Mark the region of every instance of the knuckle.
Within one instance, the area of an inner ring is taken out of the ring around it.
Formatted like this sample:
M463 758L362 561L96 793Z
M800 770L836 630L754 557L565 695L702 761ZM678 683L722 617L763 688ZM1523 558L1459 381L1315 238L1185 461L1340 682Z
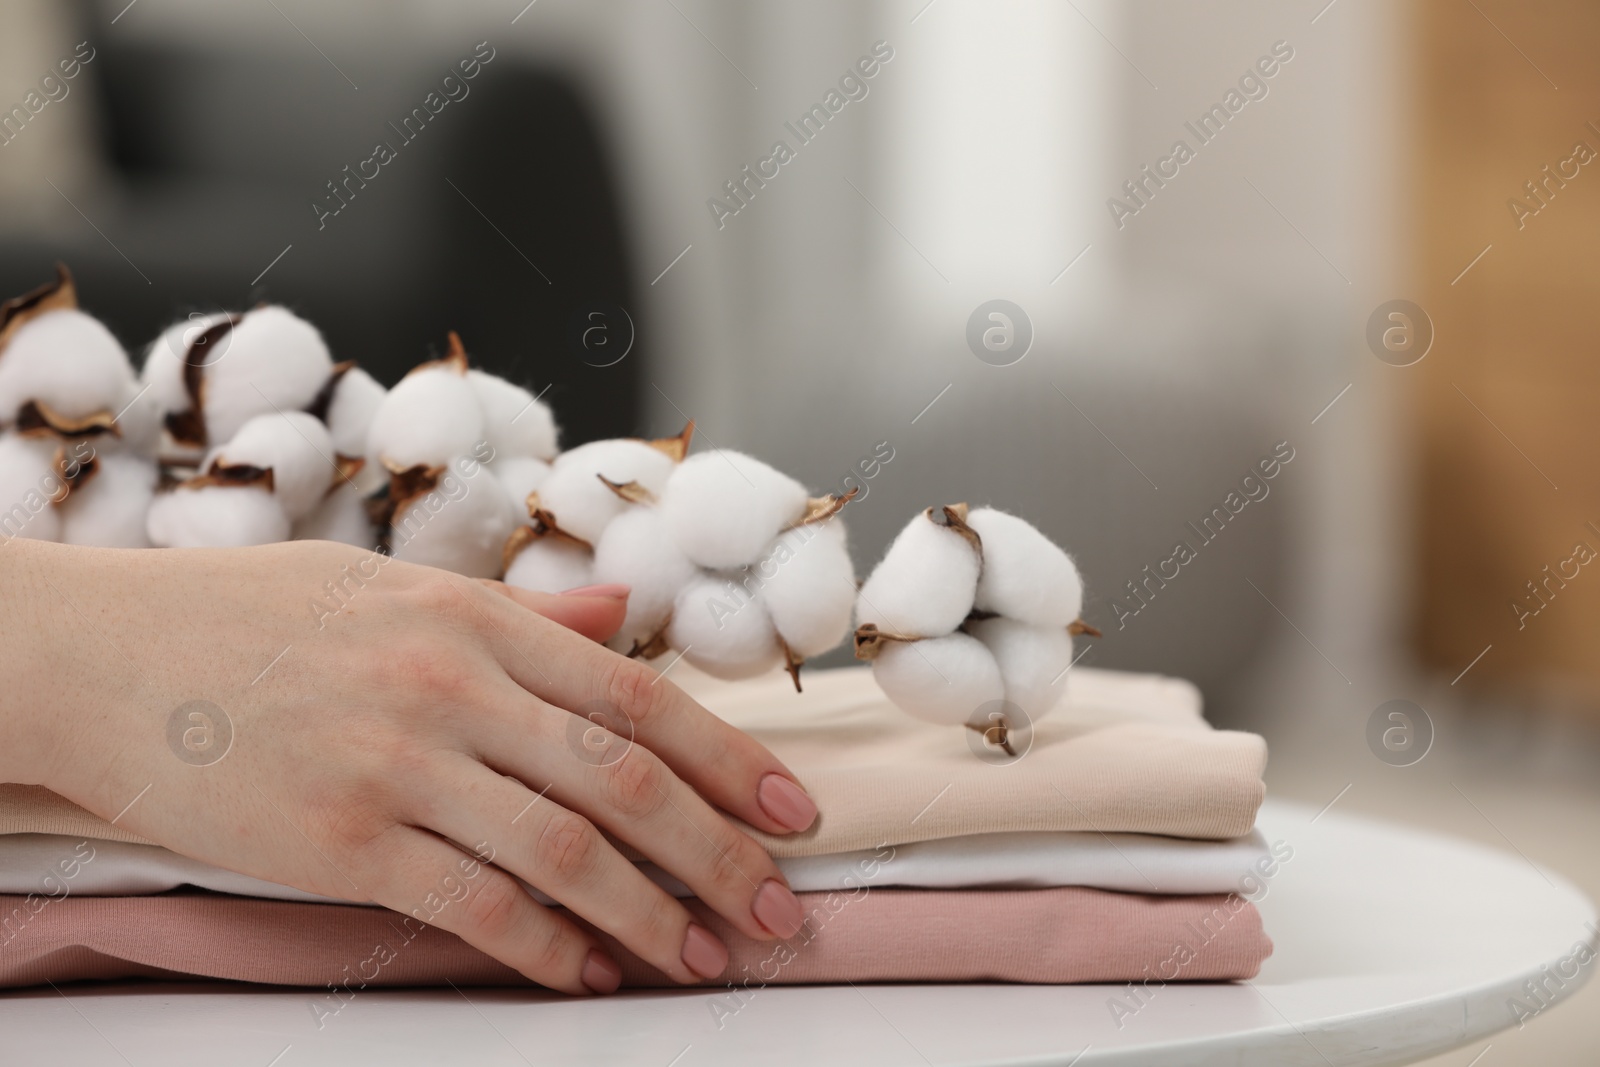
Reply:
M753 840L718 818L715 826L707 833L710 840L707 852L707 862L710 868L712 885L717 892L740 895L749 893L750 882L759 883L778 874L775 866L768 855Z
M523 889L509 877L502 874L492 874L465 901L464 922L483 939L491 942L505 939L514 933L523 918L523 909L529 902Z
M635 726L643 725L659 708L665 690L654 684L659 676L639 662L628 658L612 656L608 668L609 673L604 691L608 694L610 700Z
M598 831L584 818L566 810L553 814L541 831L534 850L537 870L556 888L573 885L584 881L599 862L602 841Z
M420 580L409 592L410 598L418 609L431 614L452 615L459 610L461 597L453 583L446 577L435 575Z
M376 797L344 793L338 796L314 796L308 801L309 815L314 837L320 836L331 845L331 851L337 855L352 856L368 852L379 839L397 826L397 822Z
M430 697L458 696L475 678L475 672L464 657L451 650L447 645L419 643L401 651L390 666L398 676L403 690Z
M606 775L605 793L612 807L625 818L645 821L660 812L667 802L668 773L664 764L654 755L636 745L629 750L624 758L605 767L602 772Z
M558 986L565 984L563 979L577 971L584 943L567 923L557 920L546 924L528 953L528 974L545 983Z
M442 621L458 629L477 634L485 625L484 609L476 601L487 593L478 583L440 574L428 576L407 591L406 595L414 609L427 618Z
M680 951L687 920L684 908L664 892L659 891L650 895L639 920L638 935L640 942L644 944L658 943L666 947L668 960Z

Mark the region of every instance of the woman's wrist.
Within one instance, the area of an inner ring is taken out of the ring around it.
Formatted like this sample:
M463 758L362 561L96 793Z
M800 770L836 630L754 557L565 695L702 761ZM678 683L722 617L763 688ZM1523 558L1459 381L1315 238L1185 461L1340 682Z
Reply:
M93 657L71 655L72 647L102 640L95 636L92 620L66 598L58 572L72 554L86 562L93 549L70 550L57 545L12 536L0 542L0 657L0 782L52 786L56 783L67 738L91 693L93 678L83 676L82 665Z

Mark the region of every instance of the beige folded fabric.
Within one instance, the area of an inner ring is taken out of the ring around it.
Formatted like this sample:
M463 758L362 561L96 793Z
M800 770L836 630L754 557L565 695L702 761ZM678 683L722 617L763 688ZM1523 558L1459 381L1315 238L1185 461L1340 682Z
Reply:
M1052 714L1035 725L1032 747L1018 761L1001 764L985 762L969 747L969 730L928 725L897 710L879 691L866 667L804 673L805 693L795 694L786 675L732 683L710 678L679 662L668 676L717 714L762 741L795 772L820 807L820 819L806 834L778 837L750 831L775 857L820 855L957 836L1014 831L1084 831L1144 833L1203 839L1235 838L1249 833L1264 794L1265 741L1253 734L1214 730L1201 718L1198 692L1187 682L1162 677L1074 667L1062 682L1067 696ZM143 839L37 787L0 786L0 833L49 833L138 843Z

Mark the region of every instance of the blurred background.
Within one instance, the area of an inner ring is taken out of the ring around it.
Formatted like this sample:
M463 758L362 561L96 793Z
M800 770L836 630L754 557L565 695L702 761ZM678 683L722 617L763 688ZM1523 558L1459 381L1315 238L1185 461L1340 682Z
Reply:
M1600 479L1593 329L1600 153L1600 8L1573 0L1309 0L1219 3L920 0L739 4L698 0L239 1L4 2L0 52L0 293L45 282L58 258L76 271L83 302L135 350L187 311L283 301L320 325L335 352L391 382L459 330L477 362L548 394L570 445L605 435L672 433L693 416L703 443L754 452L821 490L863 489L847 513L862 572L917 509L959 499L1024 514L1076 554L1090 587L1085 617L1105 631L1084 663L1185 675L1202 685L1214 722L1267 734L1273 794L1421 824L1483 841L1600 890L1600 663L1589 651L1600 620ZM1493 1041L1490 1063L1591 1063L1600 1037L1600 986ZM1410 701L1408 755L1369 742L1369 719L1390 700ZM475 56L477 76L450 89L445 74Z

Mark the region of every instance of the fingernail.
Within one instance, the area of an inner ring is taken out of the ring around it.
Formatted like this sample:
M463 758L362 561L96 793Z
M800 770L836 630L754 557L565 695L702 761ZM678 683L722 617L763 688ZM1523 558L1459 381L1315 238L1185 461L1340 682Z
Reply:
M612 994L619 988L622 976L619 965L598 950L591 949L581 972L581 981L591 992L600 995Z
M786 828L795 832L805 831L814 822L818 810L813 800L797 785L787 778L777 773L769 773L762 778L758 786L757 800L760 806L767 815Z
M631 587L625 584L601 584L581 587L566 590L558 595L606 598L621 600L627 598L631 591Z
M767 879L758 889L753 900L752 911L756 919L772 933L783 939L791 938L800 931L803 923L803 913L799 901L787 887L775 879Z
M689 969L701 977L708 979L715 978L723 972L729 961L729 951L712 933L700 925L691 923L688 928L681 954L681 960Z

